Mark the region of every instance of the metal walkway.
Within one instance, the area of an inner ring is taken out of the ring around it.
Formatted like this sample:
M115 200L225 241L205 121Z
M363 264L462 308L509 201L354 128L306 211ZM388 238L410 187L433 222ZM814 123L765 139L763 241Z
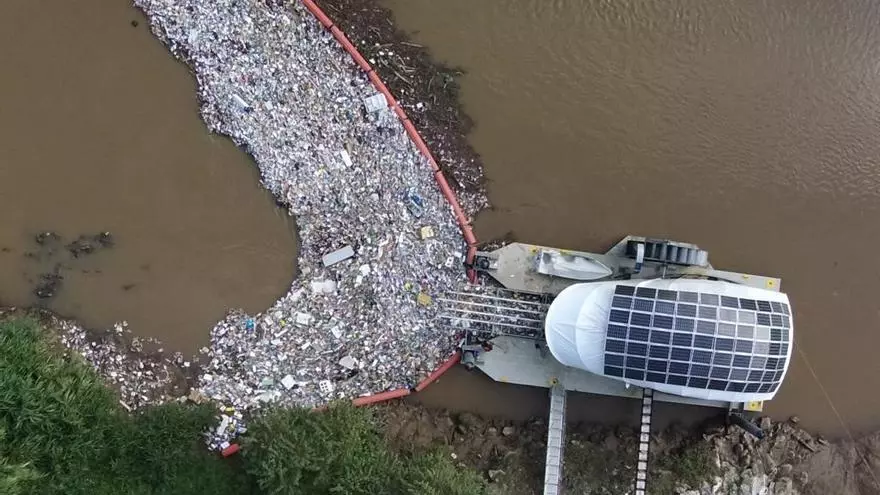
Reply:
M653 389L643 389L641 415L641 423L640 428L638 458L635 488L635 495L646 495L646 491L648 464L650 440L651 421L653 406Z
M550 403L545 468L544 495L560 495L562 486L562 477L566 406L566 390L558 383L550 388Z

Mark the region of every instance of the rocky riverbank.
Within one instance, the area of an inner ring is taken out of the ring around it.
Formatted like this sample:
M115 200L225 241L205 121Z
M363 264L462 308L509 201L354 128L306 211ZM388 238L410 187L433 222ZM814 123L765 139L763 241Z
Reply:
M649 482L649 491L652 495L669 494L703 495L716 494L780 495L807 494L864 495L880 493L874 474L880 471L880 432L853 442L843 441L829 442L798 427L797 419L776 423L765 417L760 423L766 435L761 441L738 428L712 422L692 431L675 426L652 434ZM489 493L521 495L540 493L543 474L547 422L540 418L524 422L513 422L498 418L483 418L469 413L428 409L402 402L379 406L388 438L401 449L426 449L440 445L448 447L451 455L465 465L481 470L489 483ZM567 493L618 495L631 492L634 484L636 451L638 438L636 429L625 426L611 427L594 424L568 425L564 474Z

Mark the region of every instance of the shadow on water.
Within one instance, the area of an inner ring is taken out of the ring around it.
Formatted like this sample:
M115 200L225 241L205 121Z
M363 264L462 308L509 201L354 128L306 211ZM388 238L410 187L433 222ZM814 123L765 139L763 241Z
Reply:
M435 408L443 408L455 411L466 411L488 417L500 417L520 422L535 417L547 417L549 405L549 389L498 383L477 370L467 371L460 365L451 369L437 381L419 393L411 396L406 400ZM637 425L639 421L641 405L640 401L622 399L615 397L569 392L567 399L567 421L571 424L580 422L610 425L622 424ZM657 402L655 406L651 426L656 429L664 429L674 423L685 427L700 424L723 415L722 411L693 406Z

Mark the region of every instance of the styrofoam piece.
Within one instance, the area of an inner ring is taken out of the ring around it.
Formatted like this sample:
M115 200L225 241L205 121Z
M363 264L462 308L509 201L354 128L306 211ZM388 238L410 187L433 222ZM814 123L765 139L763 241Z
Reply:
M366 98L363 100L366 111L370 113L374 113L382 110L387 108L387 102L385 96L381 93L376 93L371 96Z
M350 258L354 256L354 249L349 245L344 246L344 247L326 254L322 257L322 261L324 266L328 267Z
M293 388L296 383L295 378L294 380L293 376L288 374L281 381L282 385L287 389L289 390Z

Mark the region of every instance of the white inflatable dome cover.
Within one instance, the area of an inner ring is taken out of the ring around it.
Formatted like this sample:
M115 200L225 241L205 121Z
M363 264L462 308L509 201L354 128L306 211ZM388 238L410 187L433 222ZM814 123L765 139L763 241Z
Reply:
M551 304L545 323L546 340L554 357L566 365L662 392L694 398L732 402L762 401L773 398L788 369L793 345L793 322L788 298L785 294L721 281L694 279L655 279L644 281L616 281L576 284L563 290Z

